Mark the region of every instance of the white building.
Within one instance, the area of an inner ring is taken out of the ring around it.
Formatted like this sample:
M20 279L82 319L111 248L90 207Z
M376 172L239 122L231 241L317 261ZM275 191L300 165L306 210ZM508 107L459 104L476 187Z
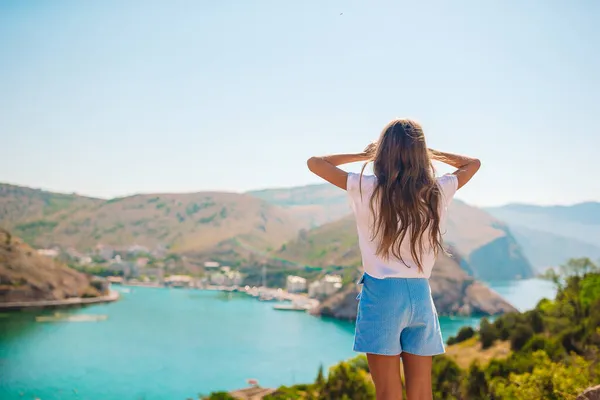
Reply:
M224 272L215 272L210 275L210 282L212 285L223 286L240 286L243 281L243 276L240 272L228 270Z
M286 282L286 287L287 291L291 293L302 292L306 290L307 284L306 279L298 276L291 276L291 275L287 277Z
M219 268L220 264L217 262L212 261L208 261L204 263L204 268Z
M243 280L243 276L240 272L236 271L229 271L226 275L228 279L228 284L234 286L239 286L241 285Z
M82 265L88 265L92 263L92 258L89 256L83 256L79 258L79 263Z
M314 298L318 297L322 297L329 296L341 289L342 285L342 277L338 275L327 275L319 280L312 282L309 286L308 292L309 296Z
M58 256L59 255L59 251L56 249L38 249L37 252L39 254L47 257L54 258Z
M215 273L212 273L210 276L210 283L213 285L221 286L225 284L226 279L225 275L219 272Z

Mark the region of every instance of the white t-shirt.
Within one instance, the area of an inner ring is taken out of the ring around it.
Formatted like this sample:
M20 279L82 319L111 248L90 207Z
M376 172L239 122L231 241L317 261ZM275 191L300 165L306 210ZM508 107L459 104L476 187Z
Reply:
M428 241L429 235L427 231L423 236L425 240L423 253L420 260L424 273L419 272L418 266L411 254L410 237L408 233L401 244L401 253L404 263L390 255L389 260L383 260L376 255L377 243L371 240L374 221L370 206L370 200L377 181L375 175L363 175L361 183L362 191L362 197L359 188L360 175L355 173L348 173L347 192L350 198L356 221L360 248L364 272L376 278L398 277L403 278L429 278L435 261L435 254ZM443 195L440 204L440 230L444 234L448 206L451 202L458 187L458 182L456 176L452 174L446 174L436 179Z

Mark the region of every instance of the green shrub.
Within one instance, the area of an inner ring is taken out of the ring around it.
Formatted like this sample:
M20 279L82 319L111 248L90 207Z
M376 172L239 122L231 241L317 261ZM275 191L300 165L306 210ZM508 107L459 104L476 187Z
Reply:
M463 377L463 373L459 366L453 360L446 356L442 355L433 358L432 375L433 399L450 400L460 399L460 383Z
M483 350L484 349L491 347L495 341L495 340L499 339L498 331L494 325L489 322L486 318L483 318L480 323L479 333L481 345Z
M203 400L236 400L235 398L231 396L228 392L215 392L210 395L211 396L205 397L204 396Z
M450 337L447 342L448 345L450 345L462 342L471 338L475 335L475 331L472 327L468 326L461 328L455 337Z
M331 368L326 382L320 393L319 398L330 399L341 399L346 398L356 400L370 400L375 399L375 391L374 386L367 377L367 373L362 370L352 368L347 362L343 362Z
M531 339L534 334L533 330L530 326L522 324L517 326L510 336L511 350L516 351L521 350L526 343Z
M533 353L540 350L544 351L548 355L550 359L556 361L561 358L563 351L561 345L555 340L549 338L541 334L537 334L532 336L530 340L521 348L524 353Z
M486 368L485 372L489 379L499 377L507 378L511 371L509 366L507 360L501 359L492 359Z
M541 311L537 309L535 309L524 313L528 323L534 332L535 333L540 333L544 331L544 322Z
M489 399L489 392L487 380L484 371L476 363L472 363L470 367L468 372L465 390L466 398L469 399Z

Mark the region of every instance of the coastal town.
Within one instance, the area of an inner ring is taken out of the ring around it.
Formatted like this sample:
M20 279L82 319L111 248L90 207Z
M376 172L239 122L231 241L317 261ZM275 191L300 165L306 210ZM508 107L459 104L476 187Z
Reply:
M243 293L264 302L274 302L274 309L285 311L309 311L319 306L321 300L332 295L343 287L343 278L336 274L323 274L311 280L301 276L286 275L284 287L267 287L267 267L262 265L260 285L249 285L246 281L246 275L235 268L210 259L199 264L185 257L168 253L166 248L160 246L153 249L138 245L133 245L126 248L118 249L103 245L97 245L92 252L82 253L72 248L64 249L57 247L37 249L39 255L54 259L58 259L78 270L105 280L111 285L125 287L143 286L148 287L162 287ZM192 275L189 271L196 271Z

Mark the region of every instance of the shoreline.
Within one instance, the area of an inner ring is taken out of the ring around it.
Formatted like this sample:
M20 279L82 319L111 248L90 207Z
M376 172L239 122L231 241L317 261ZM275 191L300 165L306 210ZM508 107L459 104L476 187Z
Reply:
M94 304L113 302L119 300L120 294L112 289L108 295L90 298L71 298L60 300L23 301L19 302L14 302L0 303L0 311L42 308L48 308L63 307Z

